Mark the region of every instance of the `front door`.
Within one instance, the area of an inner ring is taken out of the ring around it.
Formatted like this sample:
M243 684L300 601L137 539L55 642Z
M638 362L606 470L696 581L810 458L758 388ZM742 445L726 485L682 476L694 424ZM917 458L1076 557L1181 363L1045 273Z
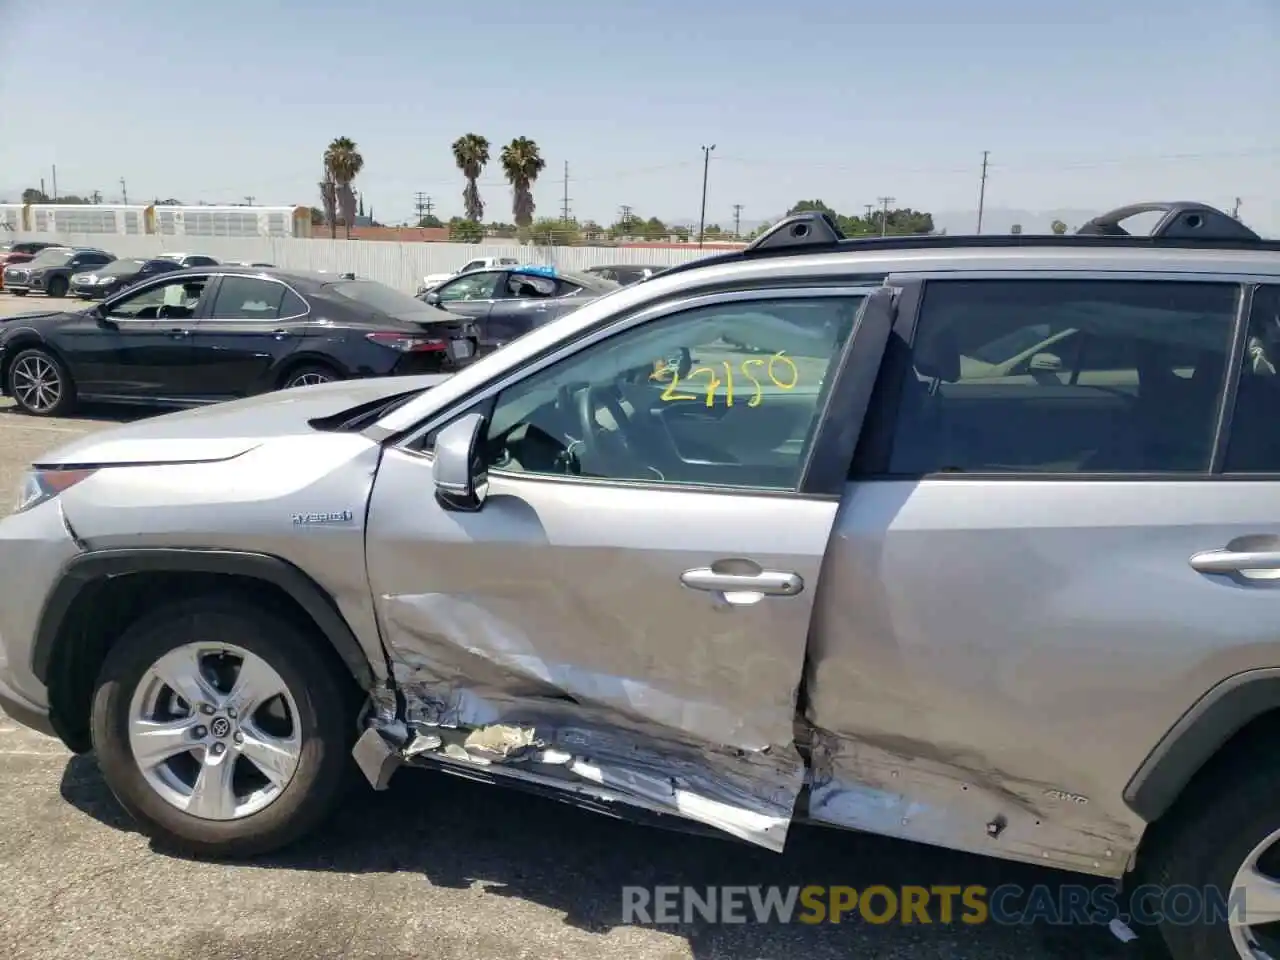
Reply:
M191 396L203 399L213 399L248 395L272 387L281 363L298 347L309 307L289 286L273 279L253 276L223 275L219 280L211 307L194 329L192 339L192 359L186 389Z
M819 821L1091 872L1119 875L1144 828L1143 818L1124 801L1126 784L1177 720L1226 674L1277 663L1280 599L1273 571L1246 568L1280 539L1274 472L1280 471L1275 412L1280 406L1280 382L1264 353L1276 354L1275 322L1259 320L1257 371L1241 378L1234 422L1222 412L1228 384L1239 373L1237 323L1243 287L1232 280L1135 277L1113 274L1072 278L929 279L914 328L904 328L896 383L887 364L872 435L886 442L861 450L837 525L827 569L844 599L820 613L821 642L811 649L807 719L820 730L829 778L813 792L809 812ZM991 364L1056 334L1076 330L1082 344L1039 351L1063 360L1054 376L991 375Z
M85 311L74 321L59 327L56 335L63 348L81 396L112 396L142 399L169 397L182 383L192 358L191 333L199 316L205 307L204 294L208 277L186 276L175 281L154 283L106 301L97 312Z
M848 287L727 293L649 310L512 376L447 418L479 410L488 420L482 456L488 471L488 498L477 513L449 512L432 498L432 455L413 441L387 452L377 476L368 519L368 569L384 636L412 721L441 736L437 762L507 774L708 824L772 849L781 849L805 775L792 729L811 615L841 486L891 320L892 290ZM516 754L530 762L504 766Z
M436 301L439 306L453 313L469 317L477 321L480 334L479 340L482 350L493 346L493 339L488 332L488 319L498 297L500 285L506 283L506 271L477 271L465 274L441 286L435 293Z

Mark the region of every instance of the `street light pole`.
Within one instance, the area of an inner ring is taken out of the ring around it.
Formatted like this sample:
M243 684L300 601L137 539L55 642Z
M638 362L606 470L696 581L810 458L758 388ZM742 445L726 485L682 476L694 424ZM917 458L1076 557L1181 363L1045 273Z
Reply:
M702 196L700 222L698 237L698 247L702 248L704 240L705 230L705 215L710 152L717 146L713 144L709 146L703 145L702 150L704 154L704 173L702 189Z

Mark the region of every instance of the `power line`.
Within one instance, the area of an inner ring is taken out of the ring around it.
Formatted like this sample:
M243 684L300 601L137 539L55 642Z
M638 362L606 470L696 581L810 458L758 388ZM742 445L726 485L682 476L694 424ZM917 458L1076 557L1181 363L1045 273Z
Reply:
M984 150L983 154L980 184L980 191L978 207L976 233L981 236L985 199L985 188L987 180L989 152Z

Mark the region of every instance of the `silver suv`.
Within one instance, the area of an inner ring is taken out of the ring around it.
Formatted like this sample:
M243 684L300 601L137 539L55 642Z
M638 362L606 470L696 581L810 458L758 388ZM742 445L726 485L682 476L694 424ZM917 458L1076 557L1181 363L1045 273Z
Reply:
M747 250L676 268L593 302L454 375L330 384L174 414L101 432L47 455L29 471L15 513L0 524L0 702L12 717L96 756L118 800L156 838L188 853L241 857L277 848L316 826L334 805L352 761L378 789L405 763L553 794L595 809L697 824L780 852L795 821L873 832L1110 878L1245 891L1233 922L1159 926L1179 958L1272 955L1280 901L1280 768L1270 761L1280 718L1280 249L1208 206L1172 204L1151 237L1124 235L1126 207L1067 237L938 237L843 241L831 221L813 213L786 220Z

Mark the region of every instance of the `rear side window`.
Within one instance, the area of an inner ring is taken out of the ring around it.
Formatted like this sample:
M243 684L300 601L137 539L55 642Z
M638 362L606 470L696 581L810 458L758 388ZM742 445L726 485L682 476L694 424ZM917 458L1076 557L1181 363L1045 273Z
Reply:
M1255 290L1251 310L1244 357L1223 469L1230 473L1280 473L1280 386L1280 285L1262 285Z
M306 305L284 285L273 281L250 277L224 276L221 280L214 305L210 314L210 319L239 320L274 320L306 313Z
M1209 470L1240 291L1236 285L1169 281L1046 280L934 281L927 285L900 394L889 464L891 474L980 473L1141 473L1200 472Z

